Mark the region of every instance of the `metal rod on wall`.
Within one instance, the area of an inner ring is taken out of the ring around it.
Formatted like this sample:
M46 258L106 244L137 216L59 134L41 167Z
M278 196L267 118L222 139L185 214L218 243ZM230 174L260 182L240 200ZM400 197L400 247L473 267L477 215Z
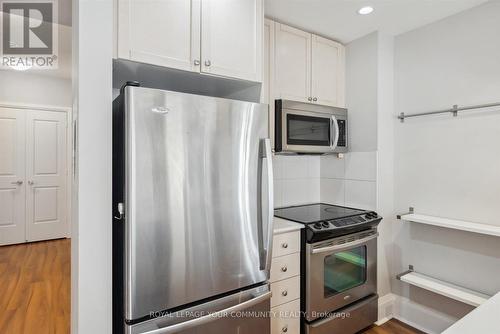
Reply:
M459 111L464 111L478 109L491 107L500 106L500 102L496 102L498 103L492 103L477 105L462 107L458 107L458 105L454 105L451 109L438 110L436 111L419 113L413 114L405 115L405 113L399 113L401 114L397 117L399 118L401 122L404 122L405 118L417 117L422 116L439 114L446 113L451 113L454 115L452 116L457 116Z

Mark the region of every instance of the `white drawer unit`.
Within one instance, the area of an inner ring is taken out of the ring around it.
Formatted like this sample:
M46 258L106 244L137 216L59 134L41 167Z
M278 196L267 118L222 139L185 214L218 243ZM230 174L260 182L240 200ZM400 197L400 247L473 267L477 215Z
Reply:
M271 333L276 334L300 334L300 299L296 299L296 300L274 307L271 310L272 317L271 320Z
M273 258L300 252L300 233L301 232L297 231L292 232L274 235L273 242L273 252L272 254Z
M272 262L270 276L270 281L271 283L286 279L292 277L300 275L300 253L294 253L292 254L274 258L273 257Z
M273 238L273 253L271 268L270 279L272 296L271 301L271 334L300 334L300 253L301 249L300 242L300 225L296 228L292 222L283 220L275 220L275 234Z
M300 298L300 276L295 276L295 277L272 283L271 286L272 297L271 300L271 308Z

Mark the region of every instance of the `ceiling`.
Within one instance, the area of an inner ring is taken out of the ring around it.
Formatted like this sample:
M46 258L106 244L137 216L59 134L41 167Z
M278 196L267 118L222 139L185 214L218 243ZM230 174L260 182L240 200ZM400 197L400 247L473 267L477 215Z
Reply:
M265 12L266 16L302 29L310 31L346 43L375 31L381 31L393 35L398 35L439 20L488 1L486 0L353 0L265 0ZM375 10L371 15L358 15L357 10L364 6L372 6Z

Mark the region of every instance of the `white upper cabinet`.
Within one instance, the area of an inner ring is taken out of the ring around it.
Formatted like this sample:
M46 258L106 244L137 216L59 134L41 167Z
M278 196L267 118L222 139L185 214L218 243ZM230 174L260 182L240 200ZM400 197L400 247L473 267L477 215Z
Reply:
M118 0L118 57L120 58L172 68L253 81L261 81L262 71L263 0Z
M275 22L275 46L274 63L271 63L271 74L274 66L274 80L273 93L274 98L314 103L339 107L345 107L345 47L339 43L304 31Z
M202 72L254 81L262 81L262 59L263 9L263 0L202 0L201 23L202 38L201 40Z
M274 63L275 69L275 94L276 98L307 102L311 96L311 34L276 22L275 30L275 59Z
M343 107L345 106L344 98L345 76L344 72L345 65L344 46L334 41L326 39L320 36L312 35L312 63L311 96L314 102L324 105Z
M135 0L119 0L118 5L118 57L145 63L191 71L199 71L200 47L200 17L201 13L200 0L151 0L147 1Z

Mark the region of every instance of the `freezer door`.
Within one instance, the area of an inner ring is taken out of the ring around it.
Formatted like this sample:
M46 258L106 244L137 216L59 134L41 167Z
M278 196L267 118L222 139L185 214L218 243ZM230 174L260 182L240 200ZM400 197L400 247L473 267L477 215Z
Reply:
M241 292L207 303L179 311L164 315L160 314L160 317L141 323L134 325L126 326L125 334L219 334L223 333L228 334L270 334L270 303L271 293L268 286L266 285L260 287Z
M125 211L125 319L132 320L147 316L152 312L174 308L266 281L269 271L272 225L272 172L270 147L268 139L268 113L265 105L136 87L126 87L125 92Z

